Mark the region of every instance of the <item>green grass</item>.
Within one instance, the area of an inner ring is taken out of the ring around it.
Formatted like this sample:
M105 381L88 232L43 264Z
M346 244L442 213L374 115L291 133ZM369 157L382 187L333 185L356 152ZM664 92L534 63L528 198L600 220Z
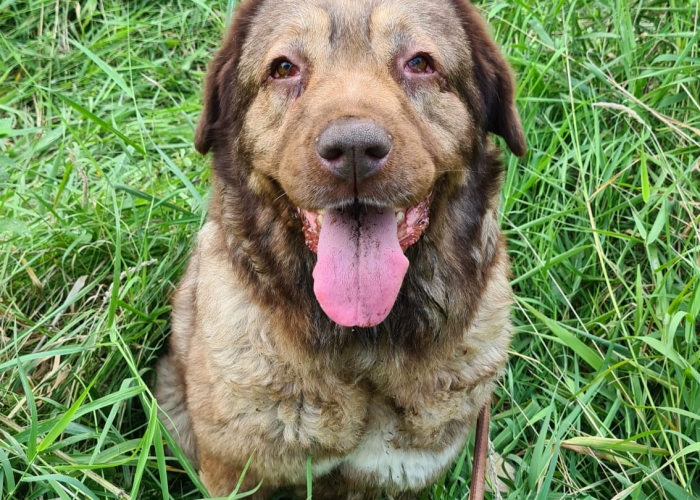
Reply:
M508 499L700 499L700 28L698 0L568 0L556 2L535 1L481 4L519 77L519 101L530 150L523 161L504 155L509 168L504 194L502 225L508 236L517 302L513 315L517 333L493 413L491 436L495 450L515 469ZM234 2L85 0L81 2L0 0L0 499L178 499L207 497L194 472L163 453L164 433L157 421L150 387L155 359L168 334L169 297L181 273L206 207L208 160L197 155L192 148L193 126L200 111L200 90L204 71ZM467 449L457 468L431 489L434 499L466 499L471 449Z

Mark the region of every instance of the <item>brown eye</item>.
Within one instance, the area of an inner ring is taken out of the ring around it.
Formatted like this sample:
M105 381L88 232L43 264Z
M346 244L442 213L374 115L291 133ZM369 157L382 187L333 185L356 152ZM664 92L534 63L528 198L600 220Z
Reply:
M299 74L299 68L292 63L287 60L281 60L273 65L272 77L276 79L290 78Z
M417 73L430 74L434 72L434 70L431 65L428 56L418 55L409 60L406 64L405 70L411 73Z

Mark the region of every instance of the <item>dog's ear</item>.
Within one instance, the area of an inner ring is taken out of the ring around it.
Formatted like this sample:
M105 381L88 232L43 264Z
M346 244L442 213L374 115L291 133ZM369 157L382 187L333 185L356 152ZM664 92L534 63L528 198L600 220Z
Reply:
M482 121L486 130L503 137L510 150L518 156L523 156L526 151L526 142L519 114L514 101L515 84L510 66L491 37L486 24L474 6L465 0L452 0L457 11L468 40L474 67L474 81L477 87L478 97L482 107Z
M208 153L212 147L214 140L214 131L223 126L222 120L223 110L227 102L231 99L230 90L230 86L220 84L221 76L227 72L222 71L226 65L223 61L221 50L210 64L205 80L203 110L196 129L194 143L198 152L204 155Z
M262 0L245 0L238 6L234 15L234 19L225 36L223 44L210 64L205 78L203 111L200 117L195 133L194 147L202 154L207 154L219 140L237 134L233 129L238 121L237 110L241 109L240 105L243 98L237 84L237 70L244 42L253 19Z

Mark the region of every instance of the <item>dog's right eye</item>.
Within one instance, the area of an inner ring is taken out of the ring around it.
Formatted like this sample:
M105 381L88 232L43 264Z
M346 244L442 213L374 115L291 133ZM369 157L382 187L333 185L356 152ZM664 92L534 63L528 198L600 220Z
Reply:
M273 64L272 71L272 78L279 79L288 78L296 76L299 74L299 68L289 61L287 60L281 60Z

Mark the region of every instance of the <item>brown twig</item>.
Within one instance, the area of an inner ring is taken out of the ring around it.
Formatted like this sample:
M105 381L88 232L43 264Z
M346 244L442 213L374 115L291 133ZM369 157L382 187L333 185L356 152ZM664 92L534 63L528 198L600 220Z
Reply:
M490 415L490 400L485 405L481 410L477 422L472 469L472 473L469 500L483 500L485 491L485 474L488 448Z

